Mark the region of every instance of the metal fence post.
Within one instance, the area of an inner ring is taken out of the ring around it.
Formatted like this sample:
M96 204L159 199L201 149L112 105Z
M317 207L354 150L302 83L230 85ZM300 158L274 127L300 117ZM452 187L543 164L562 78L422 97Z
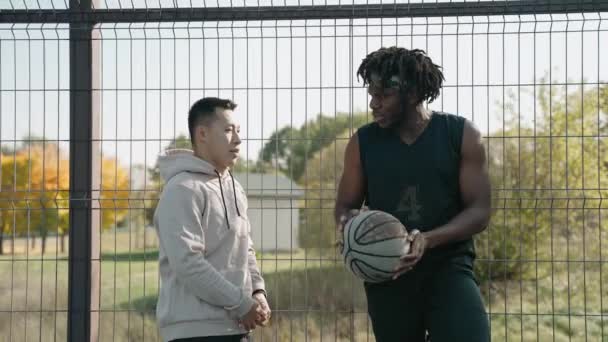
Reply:
M93 93L93 62L99 58L94 56L92 36L93 23L70 23L70 42L69 47L70 55L70 210L69 248L68 319L68 341L96 341L98 334L99 280L99 226L98 193L100 189L99 160L99 137L99 111L94 109L95 103ZM70 8L72 12L91 11L91 0L70 0Z

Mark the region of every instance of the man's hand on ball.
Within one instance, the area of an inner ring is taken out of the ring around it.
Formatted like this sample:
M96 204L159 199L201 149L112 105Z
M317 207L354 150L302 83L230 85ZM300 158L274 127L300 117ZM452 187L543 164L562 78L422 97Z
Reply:
M355 216L362 212L369 210L368 208L364 206L360 209L352 209L347 212L340 217L337 228L339 232L343 232L345 226L347 222Z
M394 269L395 273L392 280L396 279L405 273L413 269L416 264L420 261L426 250L427 246L427 242L425 236L417 230L413 230L408 236L407 238L410 243L410 247L408 253L401 257L398 266Z

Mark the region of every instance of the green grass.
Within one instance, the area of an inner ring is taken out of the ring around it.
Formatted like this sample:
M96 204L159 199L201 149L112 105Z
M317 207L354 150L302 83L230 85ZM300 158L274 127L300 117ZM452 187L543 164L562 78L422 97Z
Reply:
M493 341L608 341L608 268L589 262L584 268L580 262L539 263L539 278L529 275L524 278L506 281L498 279L480 286L490 315ZM366 303L361 284L350 276L333 253L318 251L299 251L291 254L259 254L260 265L265 276L271 304L274 311L271 326L255 331L256 341L374 341L366 313ZM0 334L6 341L66 341L67 313L67 286L68 266L66 256L53 254L42 259L33 252L29 261L21 255L0 257ZM145 250L132 248L130 253L124 235L102 236L101 279L99 328L100 341L158 341L158 334L154 313L158 288L157 251L151 247ZM113 245L123 246L115 251Z

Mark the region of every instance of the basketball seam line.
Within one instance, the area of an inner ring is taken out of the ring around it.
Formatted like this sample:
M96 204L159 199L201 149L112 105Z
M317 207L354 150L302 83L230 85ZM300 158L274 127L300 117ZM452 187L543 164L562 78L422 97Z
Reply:
M365 265L375 271L386 274L390 277L393 273L394 272L382 270L372 266L365 262L357 259L358 260L352 260L351 263L351 267L352 269L354 265L368 280L369 278L371 283L372 279L376 281L377 282L381 282L387 280L385 279L380 277L376 277L372 276L362 269L358 264L359 263Z
M360 254L368 256L378 257L385 258L399 258L403 255L388 255L374 254L367 252L363 252L355 249L351 249L349 252L351 251Z
M356 236L358 231L361 227L363 223L372 217L376 215L380 214L380 212L374 212L372 213L366 217L360 222L359 223L352 235L353 235L353 239L358 243L359 238L361 238L362 237L357 238ZM369 231L365 233L364 232L362 236L365 236ZM352 220L351 223L352 226L352 222L355 220Z
M408 236L406 235L399 235L401 236L397 236L383 239L371 241L372 242L361 242L357 241L357 244L363 246L369 245L375 243L381 242L388 241L396 239L405 238Z
M380 226L388 223L395 222L401 225L402 225L400 221L393 219L388 219L390 220L383 221L374 225L375 226L370 227L369 230L364 233L360 236L355 238L357 242L368 234L374 229ZM363 222L363 220L359 226L360 227Z

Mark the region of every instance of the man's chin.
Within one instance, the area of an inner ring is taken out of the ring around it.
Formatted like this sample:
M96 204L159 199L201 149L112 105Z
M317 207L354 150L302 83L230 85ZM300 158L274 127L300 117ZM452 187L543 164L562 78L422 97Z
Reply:
M236 165L238 161L238 157L236 158L234 158L228 161L227 162L227 167L232 168Z
M391 122L387 117L383 116L376 116L375 118L374 116L374 121L376 124L382 128L387 128L391 126Z

